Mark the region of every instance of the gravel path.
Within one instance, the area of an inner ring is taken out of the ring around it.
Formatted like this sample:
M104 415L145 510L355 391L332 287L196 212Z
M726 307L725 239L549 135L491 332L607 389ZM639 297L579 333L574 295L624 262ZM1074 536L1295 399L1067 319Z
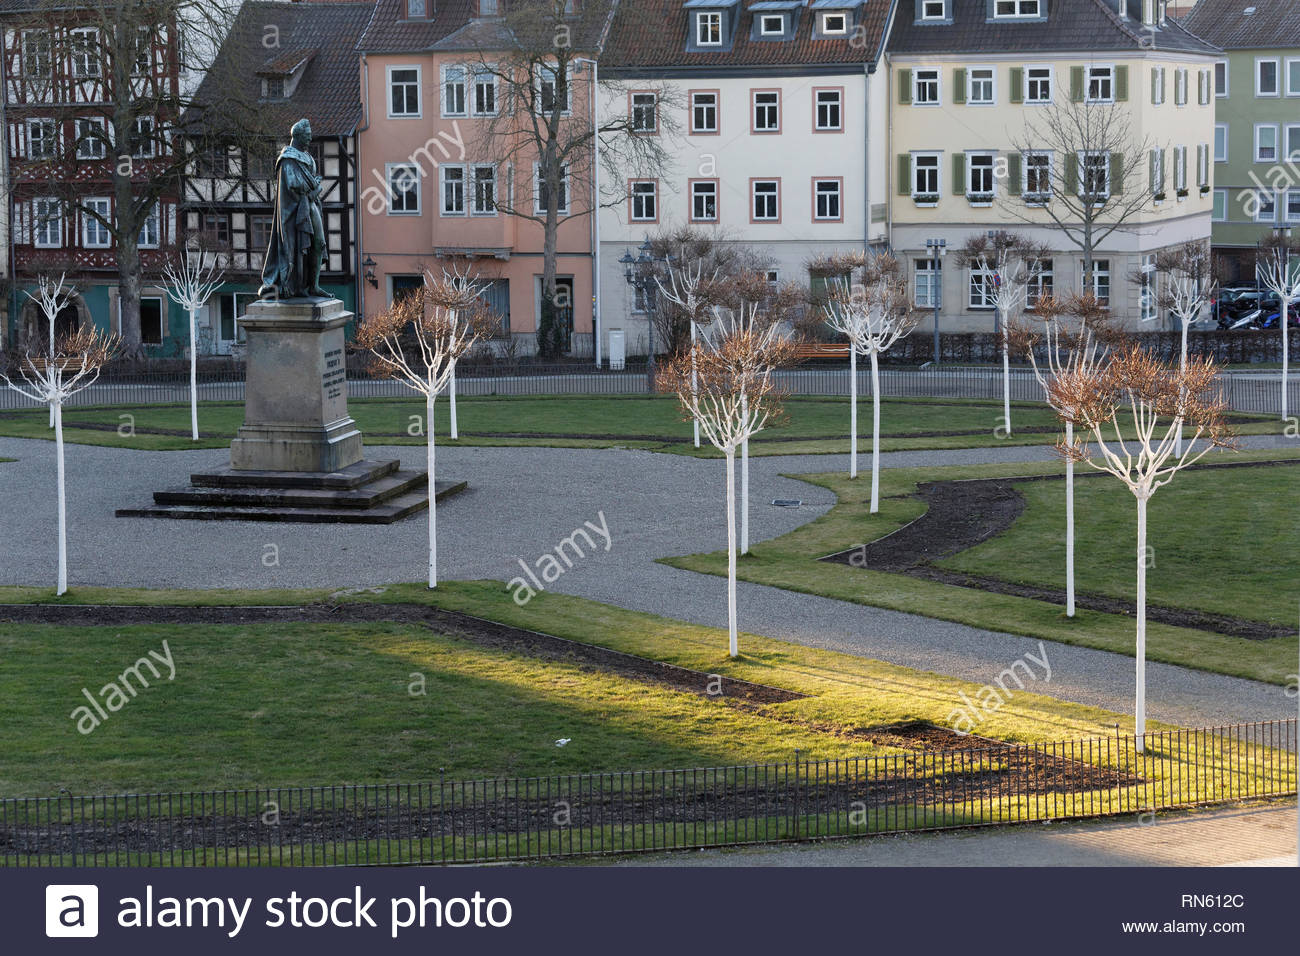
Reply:
M553 583L556 590L688 621L726 627L722 580L657 565L658 557L724 548L721 463L639 451L449 447L439 451L440 474L470 481L470 490L439 507L440 571L445 578L512 578L587 522L611 535L607 553L601 533L589 532L598 546ZM423 579L426 525L419 517L388 527L186 522L113 518L114 508L146 501L153 490L186 483L188 474L225 463L226 451L144 452L71 444L68 448L70 579L74 584L188 588L367 587ZM741 629L983 682L1038 645L1035 640L741 582ZM0 524L0 584L51 584L55 568L53 495L31 491L53 484L53 443L0 437L0 456L20 459L0 466L0 495L6 504ZM1290 716L1294 705L1279 687L1152 663L1147 674L1150 715L1155 719L1196 726ZM752 464L752 539L781 535L825 512L834 500L829 492L780 475L844 468L843 455L753 458ZM1050 644L1051 682L1033 688L1066 699L1126 712L1130 711L1133 659L1105 652ZM1041 460L1051 452L1043 446L898 453L882 455L885 467ZM370 457L400 457L407 466L420 467L422 448L373 448ZM1284 447L1285 438L1252 438L1248 447ZM774 508L773 498L802 498L799 509Z

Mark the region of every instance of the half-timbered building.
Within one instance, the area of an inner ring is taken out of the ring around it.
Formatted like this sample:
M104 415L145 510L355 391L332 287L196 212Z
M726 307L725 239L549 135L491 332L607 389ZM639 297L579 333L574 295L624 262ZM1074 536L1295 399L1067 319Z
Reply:
M322 179L322 201L328 253L321 286L354 311L358 270L356 239L356 139L362 113L358 60L355 47L373 10L373 2L316 2L249 2L244 5L184 120L183 129L194 155L183 180L184 230L221 255L228 282L212 299L199 323L205 349L219 354L230 353L240 339L238 318L256 296L272 221L274 162L279 149L288 141L290 126L300 118L308 118L314 135L311 149Z

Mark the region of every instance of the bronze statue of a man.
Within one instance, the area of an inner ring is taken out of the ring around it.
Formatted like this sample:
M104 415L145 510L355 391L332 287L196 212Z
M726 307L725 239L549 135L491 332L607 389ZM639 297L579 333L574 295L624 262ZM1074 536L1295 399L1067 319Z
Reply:
M275 211L258 296L271 298L330 297L319 286L321 269L326 250L321 193L322 178L317 174L315 160L307 150L311 140L311 127L307 119L301 119L291 128L291 143L282 149L275 163L276 183Z

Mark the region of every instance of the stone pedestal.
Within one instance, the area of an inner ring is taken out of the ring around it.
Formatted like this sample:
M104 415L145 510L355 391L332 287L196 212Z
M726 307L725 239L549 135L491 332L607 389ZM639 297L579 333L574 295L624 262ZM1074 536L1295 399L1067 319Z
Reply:
M363 457L362 436L348 412L344 328L352 316L338 299L261 301L251 304L239 323L247 336L245 406L245 421L231 445L231 467L237 471L333 473L359 462Z

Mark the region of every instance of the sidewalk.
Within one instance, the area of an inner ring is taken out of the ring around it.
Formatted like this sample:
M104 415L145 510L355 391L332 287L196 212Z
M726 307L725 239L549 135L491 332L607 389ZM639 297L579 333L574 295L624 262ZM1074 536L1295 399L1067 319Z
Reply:
M878 837L820 843L687 852L623 858L606 865L625 866L705 866L870 867L1063 866L1086 867L1123 866L1297 866L1297 813L1294 799L1247 807L1168 812L1155 816L1131 816L1099 821L1040 824Z

